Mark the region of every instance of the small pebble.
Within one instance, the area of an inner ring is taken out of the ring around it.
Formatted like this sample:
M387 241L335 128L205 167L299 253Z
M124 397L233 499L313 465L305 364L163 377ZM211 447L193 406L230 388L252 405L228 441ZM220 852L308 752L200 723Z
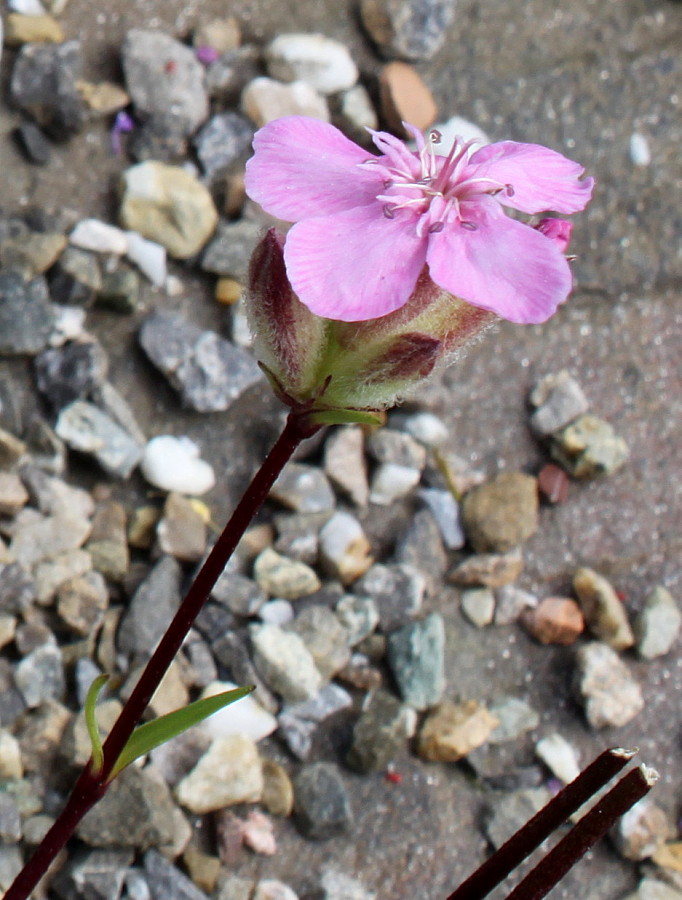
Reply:
M616 650L624 650L634 645L634 636L624 606L611 585L606 579L591 569L583 567L576 571L573 578L573 587L579 602L587 625L594 636Z
M550 449L553 457L575 478L586 479L611 475L623 466L629 457L629 450L623 438L619 437L609 423L591 414L585 414L554 435Z
M356 506L363 507L367 505L369 494L366 463L364 457L364 438L362 429L357 426L345 426L333 430L326 438L324 452L324 471L333 485L352 500Z
M513 624L528 610L534 609L538 604L538 599L534 594L511 585L503 585L495 590L495 599L496 603L494 621L496 625L501 626Z
M534 749L537 755L557 779L566 784L577 778L580 773L580 768L578 754L571 744L561 735L555 732L548 735L537 742Z
M294 815L298 827L307 838L314 840L324 840L348 831L353 823L353 816L347 791L338 767L332 763L318 762L303 767L294 780Z
M577 667L575 683L578 691L583 700L588 721L595 729L610 726L620 727L631 721L644 707L644 701L641 689L625 664L611 648L604 643L593 642L580 647L576 655Z
M230 736L216 738L194 768L176 787L177 800L194 814L203 814L234 804L259 801L263 788L262 766L256 745L253 740L244 735L235 734Z
M475 588L463 591L461 599L461 605L462 611L468 620L478 628L482 628L492 623L494 617L495 607L495 597L491 588Z
M498 723L497 719L484 707L475 701L471 700L456 704L446 701L440 704L428 714L418 735L417 752L421 758L429 761L456 762L484 743Z
M466 544L466 538L460 520L460 507L450 491L433 488L422 488L419 492L419 497L431 512L439 528L444 545L449 550L460 549Z
M268 73L271 77L283 82L303 81L322 94L332 94L351 88L358 80L358 69L347 48L339 42L319 34L281 34L267 46L265 54Z
M570 598L558 597L543 598L536 607L525 609L521 615L521 622L531 635L542 644L571 645L583 631L584 625L583 615L577 603Z
M480 554L472 555L456 565L448 574L448 581L455 584L468 586L479 585L495 588L509 585L517 579L523 569L523 558L520 552L516 550L506 554Z
M351 515L344 511L336 511L319 533L319 544L320 564L330 575L345 584L350 584L364 574L373 564L370 545L359 522Z
M254 653L254 663L265 682L286 700L294 703L307 700L314 696L322 686L323 679L315 664L312 655L298 635L284 630L273 624L251 625L249 630Z
M664 810L647 796L621 816L609 835L620 855L626 859L639 862L652 857L663 843L675 836L675 831Z
M166 250L161 244L146 239L133 230L126 233L127 241L126 254L129 260L134 263L155 287L163 287L167 279Z
M187 437L177 437L169 435L162 435L151 439L145 447L140 466L143 475L149 483L163 490L189 495L203 495L215 485L215 474L210 464L200 458L198 446Z
M662 586L657 586L647 595L642 609L633 623L637 652L643 659L653 659L664 655L670 651L677 640L682 622L682 615L672 595Z
M69 234L69 240L70 244L81 249L93 251L99 253L109 253L119 256L124 255L128 252L129 244L129 236L122 230L114 226L96 219L82 219Z
M268 547L257 558L254 564L254 578L261 588L270 596L283 598L289 600L297 600L318 590L321 584L318 577L312 568L301 562L284 557Z
M637 166L645 167L650 165L652 157L648 139L643 133L635 132L630 136L629 147L630 157L632 162Z
M248 84L242 94L241 101L242 109L258 128L268 122L281 117L291 115L302 115L328 122L330 115L326 99L305 82L299 81L287 85L270 78L257 77Z
M422 131L432 125L437 116L437 107L431 92L415 69L403 62L394 61L384 65L379 74L379 89L382 114L391 132L404 137L412 137L406 131L402 123L407 122Z
M559 504L564 502L567 498L569 490L569 480L564 470L552 463L547 463L540 470L537 477L539 493L548 502L552 504Z
M220 737L228 737L237 734L244 734L256 743L275 731L277 727L277 720L257 702L253 695L248 695L210 715L202 724L202 729L213 739ZM235 689L237 685L228 681L214 681L205 687L200 695L201 699Z
M540 436L549 436L563 428L571 422L588 411L589 403L579 383L564 369L557 373L545 376L531 392L530 401L535 408L530 419L531 429Z
M404 701L417 710L424 710L440 702L445 686L444 656L445 631L442 617L437 613L432 613L421 621L407 624L400 629L391 633L388 638L387 652L388 662L398 685L399 690Z
M525 701L520 698L512 696L505 696L495 701L489 708L490 713L498 720L498 724L489 736L488 742L492 744L498 744L515 739L526 733L535 729L539 724L540 718L537 712Z
M360 11L363 25L384 56L388 58L400 58L416 60L426 60L432 58L447 38L447 31L454 18L456 5L452 0L362 0Z
M465 532L475 551L482 553L490 552L505 553L524 543L536 530L538 522L537 482L534 477L518 472L503 472L490 481L473 489L465 496L462 507L462 520Z

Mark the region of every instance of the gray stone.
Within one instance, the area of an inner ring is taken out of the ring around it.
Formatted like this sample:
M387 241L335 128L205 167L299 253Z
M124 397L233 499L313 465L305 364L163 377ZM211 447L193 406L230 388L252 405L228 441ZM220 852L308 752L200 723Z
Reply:
M208 116L208 99L204 83L204 70L191 49L168 35L155 31L133 28L126 33L121 49L121 59L127 89L140 119L153 119L172 120L176 129L183 135L191 135Z
M250 617L255 616L267 599L267 594L255 581L243 575L225 570L220 576L211 592L211 597L227 607L235 615Z
M270 548L267 548L260 553L255 562L253 571L254 577L259 586L270 596L279 597L290 600L296 600L313 593L319 589L321 583L313 569L301 562L284 557Z
M300 637L273 625L264 624L250 626L250 634L254 652L254 662L266 683L286 700L292 702L307 700L315 695L322 685L323 680L311 654Z
M416 512L406 529L397 540L394 555L396 561L417 570L425 580L425 588L428 595L435 596L442 590L443 580L448 564L448 558L444 547L440 529L431 511L426 508Z
M263 707L273 714L279 709L279 703L258 672L252 661L245 642L239 634L233 631L229 631L229 624L226 628L218 629L213 628L203 634L209 642L216 661L227 669L236 684L250 684L256 686L253 695Z
M3 844L16 844L22 839L22 827L20 814L16 801L11 795L2 793L0 796L0 841Z
M98 256L90 251L76 247L70 246L65 249L50 273L50 291L53 298L60 303L75 304L86 306L93 300L96 292L101 288L102 276Z
M28 161L36 165L43 166L49 164L52 154L52 145L41 129L35 123L28 121L23 121L17 126L16 135L21 147L25 154Z
M105 271L102 280L102 285L96 293L96 307L127 315L137 310L140 304L141 288L141 281L138 272L130 266L120 262L113 271Z
M20 564L26 567L32 566L44 560L54 559L62 554L80 548L90 532L90 523L87 519L78 517L76 513L43 516L26 507L16 518L14 532L10 546L11 555ZM17 579L20 574L12 570Z
M381 428L369 435L366 442L367 452L379 463L390 463L422 471L426 463L426 451L423 446L407 433L387 428Z
M317 562L319 547L319 531L329 518L329 512L320 513L280 513L275 516L274 523L278 535L273 548L282 555L313 566Z
M246 276L251 255L253 250L262 236L262 228L259 224L246 220L234 222L219 222L215 235L204 251L201 262L202 269L212 274L243 280Z
M553 457L575 478L584 479L610 475L623 466L629 457L629 450L623 438L619 437L609 423L591 414L586 414L577 419L565 428L554 435L550 449Z
M112 581L122 581L127 574L130 560L127 540L126 521L126 511L122 504L112 501L105 501L98 505L93 519L92 528L86 549L92 561L93 568Z
M316 467L302 463L290 462L286 466L271 489L270 497L288 508L300 513L332 512L335 506L335 497L327 478L323 472Z
M414 568L405 564L388 566L376 564L354 584L354 592L360 595L367 595L376 603L379 613L381 629L386 633L407 623L418 614L421 609L425 590L425 577Z
M18 664L15 671L15 678L16 684L29 708L34 708L49 700L62 700L66 692L66 681L61 652L55 643L48 642L34 650L26 656Z
M238 104L242 91L248 83L261 74L261 49L253 45L245 45L221 54L217 60L209 65L206 74L206 83L209 94L222 108L233 107Z
M105 413L93 404L82 400L76 400L62 409L55 427L56 434L74 450L92 455L103 469L110 475L124 479L128 478L143 456L143 448L123 429Z
M435 55L447 37L447 30L454 19L455 9L455 0L362 0L360 9L363 24L366 29L384 56L388 58L397 57L412 60L426 60Z
M485 826L485 833L494 848L498 848L522 826L552 798L547 788L531 788L500 795L496 793L489 806L489 812Z
M349 633L332 610L324 606L314 605L306 608L298 614L288 629L299 635L312 656L319 671L324 679L329 680L348 663L350 656Z
M0 272L0 356L33 355L41 351L47 346L55 319L53 307L50 301L45 279L41 275L26 283L20 274L12 271Z
M323 94L332 94L352 87L358 79L358 69L350 54L349 49L339 42L319 34L280 34L266 48L266 61L268 73L272 78L285 82L304 81Z
M462 506L462 520L467 536L475 551L479 553L506 553L524 543L537 529L538 500L536 478L519 472L502 472L489 482L473 489L465 496Z
M634 622L634 629L637 651L643 659L653 659L666 654L670 651L678 637L682 620L682 615L672 595L661 585L655 587L647 596L642 609Z
M347 594L342 597L336 605L335 612L337 617L348 633L348 646L354 646L374 632L379 622L379 614L375 601L368 597L362 597L351 594Z
M126 874L133 861L133 850L97 849L88 851L81 851L69 861L67 865L60 871L52 886L55 892L65 900L76 898L83 900L118 900L121 894Z
M331 683L326 685L314 696L306 701L293 704L285 704L278 717L279 734L284 740L291 751L297 758L302 760L308 757L311 749L313 736L318 724L334 714L352 705L352 699L348 692L336 684Z
M8 889L23 867L24 863L21 851L15 847L0 847L0 890L4 891Z
M236 162L250 149L254 131L252 124L237 112L226 112L212 116L194 137L193 142L204 173L211 179L224 174L231 165Z
M463 560L454 567L448 574L448 581L460 585L479 585L497 588L509 585L518 577L523 568L523 557L518 549L506 554L476 554Z
M59 255L66 245L67 239L63 233L30 231L20 236L8 237L0 241L0 266L5 269L11 269L21 274L24 278L29 279L45 272L53 265Z
M442 696L445 686L444 662L445 634L443 620L439 613L432 613L421 621L408 624L388 636L387 659L395 678L404 701L416 709L423 710L438 703Z
M357 426L344 426L331 431L326 439L324 449L324 470L331 483L357 506L363 507L367 505L369 493L367 470L364 457L364 436L361 428Z
M206 894L194 885L192 881L159 853L150 850L144 856L144 869L152 900L206 900Z
M537 728L540 722L539 714L525 701L520 698L512 696L507 696L495 701L489 708L490 713L498 720L498 724L490 734L488 738L489 743L497 744L516 739L522 735Z
M636 893L627 894L622 900L682 900L682 890L678 890L655 877L646 877L640 880Z
M57 592L57 607L60 618L75 633L83 637L94 635L102 624L109 600L109 593L103 577L100 572L92 571L83 575L67 580L60 585Z
M183 562L198 562L202 557L206 549L207 532L206 523L189 499L176 492L170 492L166 499L162 517L157 525L156 534L158 548L162 553L170 555Z
M160 777L153 777L148 770L142 770L135 766L130 766L122 771L112 782L106 794L84 817L77 829L77 836L89 846L107 848L113 846L142 849L172 845L175 837L175 821L176 809L167 786Z
M340 772L337 766L331 763L321 762L304 766L294 780L294 814L297 825L306 838L317 840L324 840L348 831L353 823L353 817L347 792Z
M610 833L610 837L618 853L626 859L640 862L653 856L662 844L675 837L676 832L665 811L647 796L637 803L621 816Z
M565 369L557 373L545 376L536 386L530 396L530 402L535 408L530 419L531 427L535 433L541 436L548 436L563 428L579 416L587 412L589 404L579 384Z
M204 331L177 315L158 312L146 318L139 333L139 340L148 357L180 393L184 405L200 412L224 411L246 390L262 379L262 375L254 359L243 350L227 342L214 332Z
M86 117L85 104L77 88L82 63L79 41L73 40L56 44L27 43L20 49L12 71L10 90L12 102L35 120L38 125L58 140L65 140L83 128Z
M121 620L117 643L120 651L132 655L150 655L180 604L180 588L182 573L179 565L174 558L166 556L159 560L151 571L138 587L128 607Z
M365 889L359 880L343 872L330 867L325 869L322 874L321 885L323 892L322 900L376 900L376 894Z
M460 508L459 504L450 491L433 488L424 488L419 491L419 497L431 512L438 526L445 547L449 550L460 549L466 544L466 538L460 520Z
M621 727L633 719L644 708L644 701L640 687L625 664L608 645L598 642L593 642L580 647L576 655L577 668L575 682L578 693L582 697L588 722L595 728L610 726Z
M361 772L381 771L387 767L391 760L404 746L408 738L412 737L415 731L417 719L415 710L384 690L379 690L368 695L360 716L354 727L352 744L346 758L347 763L353 768Z
M538 606L538 598L532 593L511 585L504 585L494 590L495 604L494 621L495 625L502 626L513 624L519 619L526 610L533 609Z
M573 576L573 587L576 594L586 623L593 635L615 650L624 650L634 645L634 636L624 607L611 584L602 576L591 569L583 567L578 569Z
M335 109L335 121L342 132L359 144L367 141L368 129L376 130L378 126L378 118L370 95L364 85L358 84L348 90L343 92L338 99L338 105Z
M100 343L92 338L86 340L70 342L56 348L49 348L41 352L34 360L37 387L50 403L54 410L58 411L76 399L84 399L105 380L108 368L108 357Z

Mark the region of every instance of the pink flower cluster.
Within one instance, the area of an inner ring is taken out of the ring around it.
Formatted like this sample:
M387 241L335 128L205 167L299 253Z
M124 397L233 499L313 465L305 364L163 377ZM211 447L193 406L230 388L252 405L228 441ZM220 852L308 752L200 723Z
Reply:
M288 279L301 301L316 315L344 322L373 320L401 308L408 300L425 265L433 281L450 294L516 323L541 323L551 316L572 288L571 272L563 253L570 235L570 223L560 219L545 219L535 228L506 215L503 206L531 215L549 211L567 215L582 210L591 197L593 178L582 179L582 166L543 146L508 141L491 144L472 152L472 142L456 141L445 157L433 152L441 136L433 131L426 142L419 131L407 125L417 144L414 152L391 134L372 131L372 138L381 155L370 155L328 123L293 115L266 124L254 137L255 154L246 166L246 193L272 215L294 224L287 236L284 252Z

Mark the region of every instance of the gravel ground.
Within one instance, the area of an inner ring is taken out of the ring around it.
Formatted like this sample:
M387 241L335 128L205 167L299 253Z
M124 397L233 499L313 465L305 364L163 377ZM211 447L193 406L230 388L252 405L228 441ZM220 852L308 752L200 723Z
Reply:
M536 472L546 455L528 430L528 392L541 376L567 367L585 389L594 412L612 422L631 448L627 466L605 480L573 484L566 503L542 511L542 528L527 542L520 586L544 596L567 593L576 566L589 565L610 579L634 614L653 585L664 584L679 600L682 509L679 494L682 379L679 356L679 290L682 273L679 84L682 4L674 2L577 0L564 10L545 0L477 3L461 0L445 44L432 60L416 66L435 96L442 120L458 114L476 123L496 141L507 138L547 144L581 161L598 182L595 200L574 229L576 289L570 302L544 327L499 326L419 398L449 425L454 451L491 477L501 468ZM288 822L277 823L278 854L270 859L242 853L238 867L240 876L281 878L303 896L313 896L324 864L352 874L379 897L442 899L488 852L479 826L487 794L463 767L418 761L406 751L394 761L402 783L392 785L381 775L345 775L357 817L351 833L320 844L303 840ZM451 695L486 702L504 693L522 697L541 715L535 736L558 729L578 750L584 764L607 745L636 746L662 776L653 796L675 822L682 798L679 695L682 688L681 647L652 663L627 658L644 692L645 709L624 728L590 729L570 690L575 648L539 646L519 628L476 630L463 620L450 587L434 601L446 624L446 668ZM135 335L142 314L122 317L96 311L88 314L88 329L97 335L110 356L110 379L126 397L148 433L190 434L221 476L209 502L214 521L223 520L259 454L275 432L275 402L257 389L226 412L204 416L180 409L174 392L161 383L136 346ZM28 166L10 136L20 117L0 104L0 164L3 212L14 213L29 208L116 220L115 182L125 160L111 155L106 126L94 125L55 151L48 167ZM183 37L199 22L226 14L225 3L166 0L113 0L106 4L72 0L59 18L66 35L83 41L86 78L120 80L118 48L129 27L152 27ZM284 31L318 31L346 44L370 84L382 63L361 30L355 2L245 0L228 4L250 41L264 42ZM637 884L636 869L606 845L598 847L550 896L616 900ZM0 360L1 425L17 434L39 404L27 360ZM183 312L200 325L220 329L223 317L206 279L178 265L186 290L163 304ZM344 717L317 740L314 756L340 761L352 720ZM533 762L533 740L528 735L500 751L512 769ZM629 147L633 132L645 134L653 156L648 166L634 164ZM131 507L145 492L140 479L115 488L115 496ZM395 524L387 519L370 534L379 553L391 545ZM74 461L72 476L90 487L102 476ZM13 54L6 50L0 69L0 80L5 86Z

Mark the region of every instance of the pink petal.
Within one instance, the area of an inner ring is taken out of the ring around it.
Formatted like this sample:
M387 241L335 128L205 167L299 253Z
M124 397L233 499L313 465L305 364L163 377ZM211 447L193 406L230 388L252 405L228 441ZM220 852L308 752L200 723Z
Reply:
M427 256L431 277L441 287L473 305L493 312L505 319L520 324L534 324L546 321L570 292L572 279L568 264L554 242L532 228L506 216L493 199L485 198L466 205L465 218L477 225L476 230L470 230L455 222L441 232L430 235Z
M508 206L530 214L551 210L566 214L583 210L590 199L594 182L592 178L579 180L584 171L583 167L554 151L539 145L507 141L487 145L472 155L467 176L484 177L490 178L504 185L511 185L513 195L503 191L496 196L498 200ZM471 171L475 166L476 172Z
M302 218L330 214L372 202L381 189L381 175L374 171L372 166L358 167L372 155L345 137L334 127L321 121L301 116L290 116L277 119L267 124L256 133L253 143L255 154L246 164L245 184L247 195L269 213L286 221L297 221Z
M403 306L411 294L425 261L427 240L416 237L413 216L399 215L394 219L387 219L380 204L376 203L324 217L308 219L298 223L288 233L285 248L285 260L290 281L299 298L313 313L331 319L348 322L369 320L383 316Z

